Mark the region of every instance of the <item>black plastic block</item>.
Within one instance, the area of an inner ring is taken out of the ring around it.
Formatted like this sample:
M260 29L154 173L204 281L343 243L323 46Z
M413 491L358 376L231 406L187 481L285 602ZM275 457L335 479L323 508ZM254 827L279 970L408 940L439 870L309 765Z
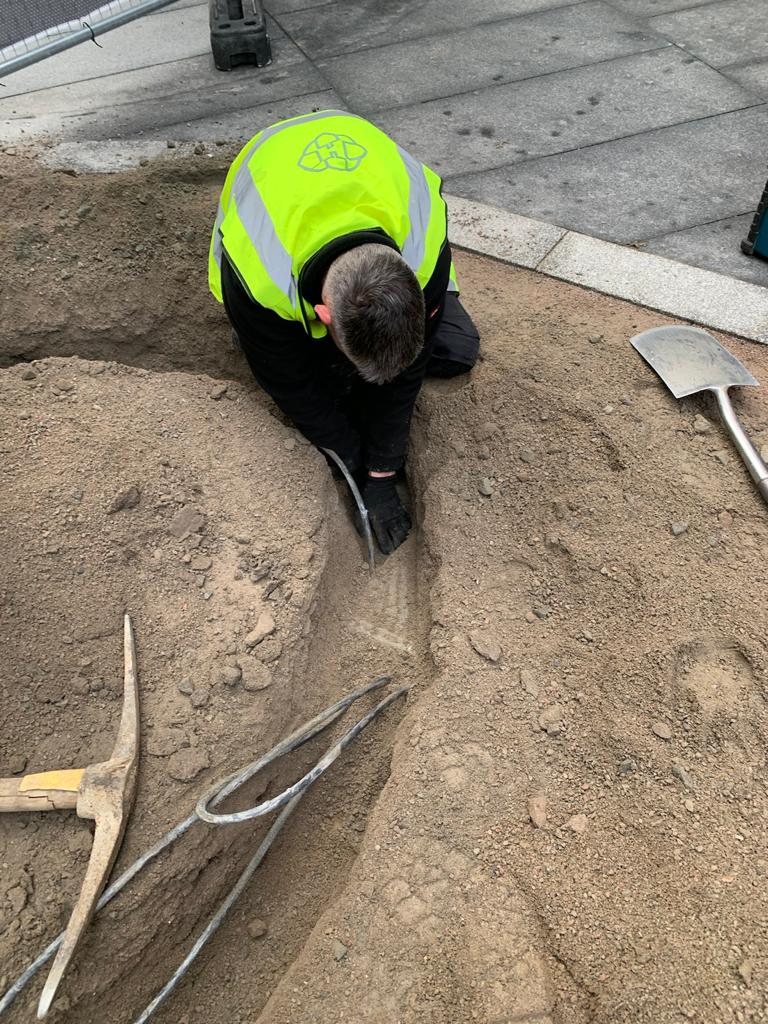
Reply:
M225 71L230 71L235 67L242 65L266 66L271 63L271 47L267 32L262 0L209 0L209 10L211 47L216 68Z

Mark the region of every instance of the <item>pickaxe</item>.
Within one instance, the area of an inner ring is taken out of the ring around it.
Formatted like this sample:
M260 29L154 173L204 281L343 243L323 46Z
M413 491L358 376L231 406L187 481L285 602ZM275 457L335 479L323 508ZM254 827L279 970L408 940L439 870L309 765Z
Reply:
M124 689L122 715L115 745L109 760L80 769L53 771L27 775L21 778L0 779L0 812L76 809L78 816L94 820L95 828L90 860L79 896L69 920L65 934L40 997L37 1016L43 1018L51 1006L61 979L89 922L118 852L135 794L139 744L139 711L134 634L129 616L124 616Z

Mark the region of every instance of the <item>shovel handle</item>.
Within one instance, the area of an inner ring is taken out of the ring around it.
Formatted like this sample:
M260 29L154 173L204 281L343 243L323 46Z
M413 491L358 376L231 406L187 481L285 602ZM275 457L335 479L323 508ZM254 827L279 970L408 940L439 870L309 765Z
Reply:
M735 446L744 462L762 497L768 504L768 468L742 427L733 408L727 388L716 388L715 392L720 413L727 430Z

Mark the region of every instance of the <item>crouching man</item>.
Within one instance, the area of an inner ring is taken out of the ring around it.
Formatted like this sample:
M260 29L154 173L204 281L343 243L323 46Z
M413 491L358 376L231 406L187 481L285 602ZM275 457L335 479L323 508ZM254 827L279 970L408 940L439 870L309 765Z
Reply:
M313 445L335 451L358 480L378 545L388 555L406 539L412 522L396 491L396 478L404 463L414 403L426 374L448 377L470 371L478 356L478 332L459 301L447 236L447 213L439 177L364 118L339 111L323 111L289 119L264 129L247 143L228 170L212 235L209 263L209 288L225 308L256 380Z

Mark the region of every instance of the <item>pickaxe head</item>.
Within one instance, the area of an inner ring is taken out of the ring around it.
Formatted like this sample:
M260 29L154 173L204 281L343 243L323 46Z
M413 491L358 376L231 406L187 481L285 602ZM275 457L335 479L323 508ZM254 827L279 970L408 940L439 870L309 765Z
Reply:
M134 634L129 616L124 616L124 690L122 714L116 743L109 760L81 769L47 772L18 779L0 780L0 811L38 810L76 808L78 816L94 820L95 828L91 855L82 887L39 1001L37 1016L43 1018L52 1004L59 984L89 922L117 855L135 794L139 746L139 711Z

